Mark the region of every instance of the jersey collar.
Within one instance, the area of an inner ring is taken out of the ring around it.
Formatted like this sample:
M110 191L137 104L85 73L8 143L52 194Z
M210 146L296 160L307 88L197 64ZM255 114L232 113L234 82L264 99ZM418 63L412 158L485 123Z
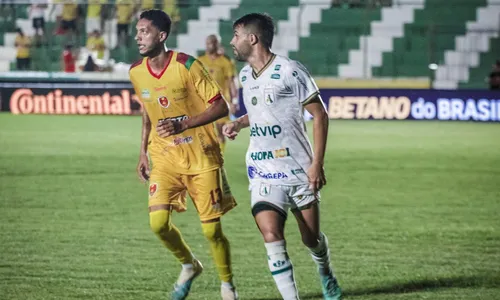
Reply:
M254 79L256 79L271 65L274 60L276 56L274 53L273 53L271 58L269 60L264 66L258 73L255 72L253 68L252 69L252 75Z
M169 65L171 61L174 54L173 52L169 50L168 52L169 56L166 64L162 71L158 74L155 74L151 68L150 67L148 58L146 58L146 65L149 72L152 76L158 79L160 79L165 72Z

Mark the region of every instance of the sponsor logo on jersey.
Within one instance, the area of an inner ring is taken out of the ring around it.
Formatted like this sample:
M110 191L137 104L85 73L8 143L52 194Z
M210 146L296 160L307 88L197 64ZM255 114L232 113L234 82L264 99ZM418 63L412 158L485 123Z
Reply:
M159 98L158 96L158 103L164 108L168 108L170 103L171 102L167 99L168 98L164 96L160 96Z
M151 183L149 187L149 193L150 197L153 197L154 196L158 189L158 184L156 183Z
M254 106L257 105L257 99L254 95L254 97L252 97L251 102Z
M189 137L178 137L174 138L173 143L176 147L177 146L181 144L189 144L193 142L193 137L191 136L187 136Z
M274 150L266 151L262 151L254 152L250 153L250 157L255 161L256 160L258 161L263 160L267 160L279 158L288 157L290 156L290 151L288 147L287 148L283 148ZM292 174L293 172L295 170L292 170Z
M303 174L305 173L304 169L300 168L299 169L295 169L291 170L291 173L294 175Z
M275 71L279 71L281 67L281 65L279 64L277 64L274 69Z
M259 86L254 86L249 88L251 89L249 90L258 90L259 88Z
M265 136L263 137L271 136L275 138L282 132L282 128L278 125L266 126L262 126L262 127L257 124L254 124L250 129L250 136L252 137L259 136Z
M187 88L176 88L172 89L172 92L177 94L178 93L185 93L187 92Z
M246 75L245 77L244 75L241 80L243 82L245 82L247 79Z
M277 73L271 75L272 80L273 79L280 79L280 74L275 74Z
M179 122L185 120L187 120L189 117L185 115L181 115L181 116L170 117L168 118L160 119L159 121L163 122L164 121L170 121Z
M141 93L141 97L144 99L149 99L150 97L150 93L148 89L142 89Z
M248 177L251 179L258 177L266 179L284 179L289 177L283 172L267 173L257 170L256 168L252 166L248 166Z

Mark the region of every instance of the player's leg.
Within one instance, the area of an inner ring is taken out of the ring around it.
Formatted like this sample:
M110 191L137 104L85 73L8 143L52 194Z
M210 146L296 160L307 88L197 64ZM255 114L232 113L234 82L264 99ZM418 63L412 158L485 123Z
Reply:
M188 295L193 279L199 275L203 269L202 265L194 256L189 247L184 240L178 228L172 223L171 216L172 210L183 211L186 209L185 202L185 187L181 179L181 175L173 173L168 170L169 165L158 163L152 158L154 162L151 173L149 189L149 200L150 222L151 229L155 234L177 259L182 265L182 269L178 278L174 286L174 290L172 294L172 299L184 299Z
M328 239L320 230L320 225L319 202L317 197L308 189L307 185L301 187L297 187L291 196L296 206L292 211L297 221L302 238L302 242L308 247L313 261L316 263L321 280L323 292L325 299L340 299L341 295L341 291L334 273L330 260L330 251L328 245Z
M233 276L231 262L230 244L222 229L221 216L236 206L236 203L232 195L223 168L203 173L197 175L187 176L186 184L188 187L188 191L198 211L201 223L203 233L209 244L211 251L221 282L221 294L223 299L237 299L238 297L233 282Z
M279 186L274 186L264 183L256 183L251 188L252 214L253 214L257 225L263 237L267 254L268 266L278 289L283 299L288 300L299 299L298 292L294 277L293 266L286 249L286 242L284 238L284 228L287 216L288 204L286 195Z

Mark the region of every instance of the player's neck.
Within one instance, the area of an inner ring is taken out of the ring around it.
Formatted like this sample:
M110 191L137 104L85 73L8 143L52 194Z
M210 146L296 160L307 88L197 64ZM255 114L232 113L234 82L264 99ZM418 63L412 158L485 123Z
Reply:
M218 58L219 56L220 55L216 52L214 53L209 53L207 52L208 57L212 60L214 60Z
M163 50L158 55L150 57L148 57L148 64L151 70L155 73L159 73L164 70L172 54L172 52Z
M252 68L255 73L258 74L269 62L273 57L275 55L269 50L257 50L257 52L253 55L248 58L248 62Z

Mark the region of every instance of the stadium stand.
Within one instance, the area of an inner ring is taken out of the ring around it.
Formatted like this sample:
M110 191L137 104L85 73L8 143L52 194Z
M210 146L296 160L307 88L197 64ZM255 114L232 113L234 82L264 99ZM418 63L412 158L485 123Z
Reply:
M450 1L432 0L216 0L177 0L180 20L167 42L167 46L196 56L205 49L205 37L218 32L227 51L232 37L232 21L248 12L267 12L276 19L277 29L273 51L299 60L305 64L314 76L349 78L431 78L436 88L486 88L485 79L493 64L500 57L500 0L456 0ZM16 70L16 49L14 45L18 26L28 35L33 35L32 21L28 15L28 5L2 5L0 9L0 71ZM54 16L49 16L50 4L45 15L48 37L43 45L33 44L31 54L31 69L41 71L61 71L61 51L67 42L64 36L52 34L56 25ZM116 19L107 19L103 35L107 48L104 59L129 64L139 57L132 37L136 20L130 26L129 47L117 47ZM85 46L86 35L82 34L76 42L77 46ZM111 7L116 3L112 0L106 3ZM84 11L81 15L85 16L86 5L81 5ZM435 70L428 67L436 63Z

